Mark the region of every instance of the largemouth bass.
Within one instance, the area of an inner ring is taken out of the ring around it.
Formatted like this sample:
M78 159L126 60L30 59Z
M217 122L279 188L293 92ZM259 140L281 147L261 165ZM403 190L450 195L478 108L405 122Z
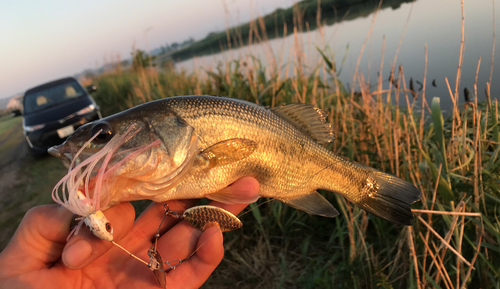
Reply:
M253 103L231 98L208 96L182 96L153 101L79 127L62 145L50 149L49 153L58 157L70 168L70 174L65 181L67 188L63 188L63 198L59 197L56 187L55 199L75 213L85 217L90 212L106 209L120 202L145 199L162 202L174 199L208 198L226 203L242 203L256 200L237 200L224 188L244 176L254 176L260 183L260 196L275 199L307 213L335 218L339 213L316 189L321 189L340 194L354 204L372 214L398 224L411 225L413 218L410 205L420 199L421 193L415 186L399 178L363 165L354 164L326 149L322 144L334 141L332 126L326 122L325 114L315 106L307 104L291 104L273 108L266 108Z

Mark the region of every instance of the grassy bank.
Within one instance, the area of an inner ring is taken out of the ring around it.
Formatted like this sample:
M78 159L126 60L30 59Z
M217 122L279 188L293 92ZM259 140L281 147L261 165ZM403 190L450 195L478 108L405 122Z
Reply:
M415 184L423 193L422 200L413 206L416 219L413 227L397 226L367 214L340 197L328 192L323 193L342 214L338 218L330 219L308 215L275 201L252 207L250 212L242 216L244 228L226 235L226 253L222 264L207 282L207 287L237 288L416 288L498 288L500 284L500 235L499 206L500 139L498 124L498 102L490 99L487 103L470 102L459 105L458 88L447 96L453 100L452 115L444 119L438 97L428 104L425 99L425 78L423 92L416 92L406 88L403 69L385 68L386 74L397 75L398 83L384 84L383 62L377 85L368 85L360 73L354 76L353 91L347 91L337 79L334 59L325 53L317 67L307 70L302 65L301 53L294 53L296 58L285 64L287 69L283 69L281 64L263 66L259 60L252 57L222 64L205 75L164 70L142 69L134 72L114 71L94 79L99 88L95 97L107 115L151 100L177 95L208 94L231 96L270 106L293 102L313 103L325 110L338 138L329 149L354 161L394 174ZM399 104L401 94L405 101ZM285 71L294 70L293 76Z
M4 159L8 153L11 153L12 149L16 146L20 139L22 139L22 130L21 126L22 118L18 117L14 118L9 115L5 115L0 118L0 159Z
M8 115L0 118L0 173L1 177L0 188L0 251L4 248L10 240L26 212L34 206L53 203L50 193L57 182L65 173L66 169L58 159L48 156L42 156L36 157L31 154L24 138L21 125L22 121L22 117L12 117Z

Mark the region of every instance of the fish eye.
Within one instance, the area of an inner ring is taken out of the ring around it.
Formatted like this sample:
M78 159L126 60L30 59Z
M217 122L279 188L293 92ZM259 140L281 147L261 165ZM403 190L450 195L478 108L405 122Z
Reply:
M108 123L104 122L100 122L93 126L91 130L91 137L99 133L95 138L94 140L99 143L108 142L113 135L113 130L111 126Z
M110 223L108 221L105 225L105 227L106 231L110 233L112 231L112 227Z

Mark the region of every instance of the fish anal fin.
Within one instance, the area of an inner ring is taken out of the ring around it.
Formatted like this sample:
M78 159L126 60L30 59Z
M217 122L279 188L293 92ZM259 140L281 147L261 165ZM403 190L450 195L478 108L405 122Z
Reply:
M223 203L228 204L235 204L252 203L256 201L257 201L260 196L244 197L240 194L235 193L231 186L228 186L217 192L205 196L206 198Z
M326 113L316 106L310 104L295 103L284 105L270 109L275 114L291 124L304 133L308 135L320 144L333 142L335 138L332 126L326 122Z
M247 139L237 138L233 138L219 142L207 148L200 153L200 156L204 158L208 163L208 169L215 167L222 166L236 162L242 160L246 158L254 152L257 148L257 143L251 140Z
M306 212L307 213L327 217L338 217L339 213L328 200L325 199L322 195L315 191L314 191L309 194L298 197L290 200L282 201L288 205L295 208Z

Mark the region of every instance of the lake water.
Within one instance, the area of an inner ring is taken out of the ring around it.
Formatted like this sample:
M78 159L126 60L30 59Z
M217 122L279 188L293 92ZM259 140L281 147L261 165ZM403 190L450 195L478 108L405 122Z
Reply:
M385 35L385 48L383 66L384 89L389 87L388 80L399 42L403 39L396 62L396 79L399 65L403 66L407 88L412 77L416 91L421 87L416 81L423 82L425 61L425 44L427 44L427 75L426 98L429 102L435 95L441 97L441 107L447 111L452 105L449 91L445 81L445 76L454 92L460 52L462 21L461 0L418 0L411 3L405 3L395 9L387 8L378 12L372 31L362 55L359 71L371 84L376 85L383 49L383 40ZM500 33L500 20L498 16L500 8L500 0L464 0L465 16L465 43L460 88L460 102L464 102L464 88L467 87L471 93L471 99L474 95L474 85L479 58L481 58L477 87L478 101L486 100L484 89L490 78L494 33L494 9L496 9L495 33ZM307 60L307 66L311 71L316 66L320 56L315 47L328 47L335 55L335 61L339 66L345 54L346 58L339 79L351 89L356 65L360 52L369 32L375 13L368 16L340 22L323 28L324 42L318 30L300 34L300 41ZM215 68L220 61L229 61L242 58L250 54L256 56L265 61L270 59L269 54L271 50L275 57L286 62L289 54L294 45L294 34L288 36L271 40L267 43L253 45L214 55L199 57L177 63L175 67L189 71ZM495 53L495 60L491 82L491 96L496 99L500 94L500 53ZM354 90L360 90L357 85Z

